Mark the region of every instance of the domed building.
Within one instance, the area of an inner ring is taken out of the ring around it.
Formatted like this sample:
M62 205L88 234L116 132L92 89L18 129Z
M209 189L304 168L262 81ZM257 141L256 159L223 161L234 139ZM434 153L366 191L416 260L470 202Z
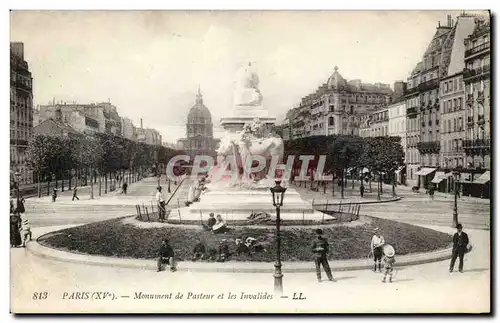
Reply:
M217 148L218 140L213 139L213 128L212 117L210 111L203 103L202 95L199 87L195 105L191 108L188 114L186 128L186 138L178 139L178 148L184 151L192 157L196 155L208 155L214 157L216 156L215 149Z

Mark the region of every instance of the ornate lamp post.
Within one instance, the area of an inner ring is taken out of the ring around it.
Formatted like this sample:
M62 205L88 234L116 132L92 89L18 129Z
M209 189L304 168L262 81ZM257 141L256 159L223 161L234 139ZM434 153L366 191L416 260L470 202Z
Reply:
M280 225L280 207L283 206L283 202L284 196L286 189L280 185L282 181L275 181L276 185L270 189L272 195L273 201L273 205L276 209L276 231L277 253L277 258L275 263L274 282L274 287L275 293L281 295L283 291L283 284L282 279L283 275L281 271L282 264L281 263L281 248Z
M455 228L457 226L458 222L458 214L457 199L459 192L459 186L460 172L456 171L453 171L454 181L454 187L455 191L454 198L453 219L452 226Z

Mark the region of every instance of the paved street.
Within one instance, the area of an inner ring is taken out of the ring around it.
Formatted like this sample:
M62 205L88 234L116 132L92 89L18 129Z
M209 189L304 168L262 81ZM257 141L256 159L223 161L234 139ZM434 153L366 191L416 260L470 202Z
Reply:
M368 271L349 271L336 273L337 283L324 282L318 286L312 273L287 273L284 278L285 294L290 298L275 300L222 300L210 303L205 300L193 299L185 302L177 300L139 300L133 298L136 292L155 294L160 293L193 293L217 294L224 291L226 299L229 292L241 297L241 292L252 293L272 293L273 277L269 274L242 274L179 272L174 273L103 267L59 262L37 257L20 248L11 250L12 311L39 311L43 312L80 311L110 312L127 310L131 312L219 311L266 311L369 312L418 312L424 309L430 312L489 311L489 231L470 229L489 227L489 205L467 201L459 204L460 218L474 245L474 250L466 257L466 273L449 274L447 270L448 261L400 268L393 284L380 283L381 275ZM402 201L362 206L362 213L412 223L445 225L431 228L450 232L451 213L448 212L451 202L443 198L430 201L427 196L402 194ZM28 215L36 227L65 224L85 223L124 215L120 212L127 207L118 196L100 197L117 201L115 205L99 205L94 207L48 203L50 207L60 209L60 212L35 213L35 209L40 210L43 203L39 203ZM118 300L74 300L62 299L64 293L82 292L109 291L117 294ZM156 184L152 179L145 179L131 187L130 197L148 198ZM33 292L50 291L48 300L32 300ZM292 300L294 293L301 293L307 300ZM467 291L467 293L457 293L458 289Z
M289 299L271 300L224 300L213 302L202 300L144 300L134 299L135 293L154 294L182 293L207 294L232 293L240 297L241 293L272 293L273 277L269 274L239 274L178 272L174 273L91 266L56 262L36 257L21 249L12 250L12 310L17 311L28 310L46 312L59 311L86 311L109 312L117 311L146 312L206 311L211 312L234 311L277 311L292 312L296 311L341 312L418 312L424 310L428 312L471 312L489 311L489 250L488 231L470 229L469 234L476 247L466 258L465 273L448 274L448 261L440 262L398 269L393 284L381 283L381 274L368 271L351 271L335 273L338 283L332 283L325 281L321 284L316 283L315 274L285 274L284 279L284 290ZM117 300L66 300L61 298L66 293L107 291L115 293ZM31 300L33 292L49 291L48 300ZM301 293L307 300L292 300L293 293Z

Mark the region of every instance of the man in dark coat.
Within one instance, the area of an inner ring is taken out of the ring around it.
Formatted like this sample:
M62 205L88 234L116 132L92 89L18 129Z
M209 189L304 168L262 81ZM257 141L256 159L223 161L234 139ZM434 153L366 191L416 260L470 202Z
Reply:
M312 250L314 254L314 259L315 263L318 282L321 282L321 265L322 265L326 273L329 280L334 282L336 281L333 277L331 271L327 258L329 250L329 245L326 239L322 237L323 232L321 229L317 229L316 232L317 236L312 245Z
M157 264L158 272L162 271L162 265L165 264L169 264L170 268L172 272L176 271L174 260L174 253L173 248L169 245L169 241L168 239L164 239L161 246L159 250L159 256L157 262Z
M205 246L201 240L202 239L200 239L193 249L193 255L192 260L195 261L200 259L203 260L205 259L206 250Z
M453 241L452 256L450 264L449 273L453 272L456 259L459 258L459 270L462 274L463 270L463 265L464 255L466 252L469 241L468 235L462 231L462 225L458 223L457 227L457 231L453 237Z

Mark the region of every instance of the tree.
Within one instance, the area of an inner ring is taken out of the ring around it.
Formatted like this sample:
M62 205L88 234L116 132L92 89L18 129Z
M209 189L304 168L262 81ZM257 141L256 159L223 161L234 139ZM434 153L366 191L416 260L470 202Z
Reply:
M28 147L26 153L27 163L30 168L35 171L37 175L38 189L38 196L41 197L41 182L42 176L48 174L51 168L51 164L55 158L55 153L58 148L56 146L57 142L52 137L40 134L36 134L30 139L28 143Z
M90 198L94 199L93 185L94 183L93 175L95 170L101 163L103 154L103 150L99 140L92 136L86 136L84 137L80 137L75 144L75 148L73 152L73 158L77 161L79 166L84 169L90 171L91 181L91 185Z
M344 194L345 172L347 168L355 167L359 164L359 160L363 152L364 147L364 143L362 137L352 136L338 136L336 140L332 142L328 148L328 156L331 161L336 169L340 170L341 186L341 198L344 199Z
M381 188L382 186L381 178L383 174L387 174L395 172L396 169L404 164L404 152L400 143L402 139L399 137L377 137L373 138L367 138L367 143L360 162L370 169L370 172L375 172L378 176L378 184L377 199L380 199Z

